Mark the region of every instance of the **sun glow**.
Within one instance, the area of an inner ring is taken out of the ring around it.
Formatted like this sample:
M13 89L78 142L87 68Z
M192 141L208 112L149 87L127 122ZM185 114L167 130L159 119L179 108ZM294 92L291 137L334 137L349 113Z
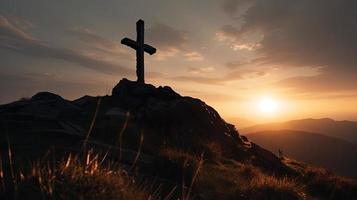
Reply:
M263 114L267 115L271 115L275 114L278 111L279 107L279 103L274 99L269 97L265 97L261 99L257 102L257 109Z

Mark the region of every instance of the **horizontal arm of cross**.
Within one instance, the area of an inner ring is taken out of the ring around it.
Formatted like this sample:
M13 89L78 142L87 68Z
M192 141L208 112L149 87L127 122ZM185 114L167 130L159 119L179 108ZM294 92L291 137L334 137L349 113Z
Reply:
M121 43L130 47L136 50L137 50L138 47L137 42L128 38L125 38L121 40ZM153 47L149 45L145 44L143 46L143 50L151 55L155 53L156 53L156 48Z
M148 54L153 55L155 52L156 54L156 48L153 47L149 45L145 44L143 46L145 52L150 53Z
M121 44L127 45L128 46L134 49L137 49L138 45L137 47L137 42L132 40L128 38L124 38L121 40Z

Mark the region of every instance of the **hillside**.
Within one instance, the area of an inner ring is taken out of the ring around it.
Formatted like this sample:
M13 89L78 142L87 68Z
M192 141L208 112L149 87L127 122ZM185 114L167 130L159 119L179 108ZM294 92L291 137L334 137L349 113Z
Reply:
M306 119L287 121L288 122L275 123L261 124L242 129L240 130L242 134L246 134L263 131L278 130L294 130L318 133L328 136L335 137L357 144L357 122L353 121L336 121L332 119L326 118L321 119Z
M241 136L235 127L222 119L217 111L199 99L181 96L169 87L155 87L149 84L143 84L123 79L114 87L110 96L93 97L87 96L71 101L49 92L41 92L28 99L24 99L8 104L0 106L0 120L1 124L0 141L1 158L0 173L0 199L7 199L141 199L305 199L309 198L354 199L357 195L357 183L352 180L336 176L324 170L296 162L288 162L279 158L267 150Z
M285 130L278 131L266 131L248 134L247 137L254 142L261 145L271 151L277 153L278 149L282 149L285 156L309 163L315 165L325 167L341 175L357 178L357 173L355 169L357 169L357 146L353 144L340 139L335 138L315 133L299 131Z

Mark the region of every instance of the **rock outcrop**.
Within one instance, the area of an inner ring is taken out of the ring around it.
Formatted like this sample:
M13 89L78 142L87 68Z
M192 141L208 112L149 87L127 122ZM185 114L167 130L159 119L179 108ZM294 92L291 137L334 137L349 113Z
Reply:
M95 97L85 96L73 101L68 101L57 95L46 92L39 93L28 99L0 106L0 119L12 135L20 133L22 138L25 132L32 132L25 135L29 137L42 138L52 146L51 139L61 141L69 135L77 137L71 142L73 149L78 142L78 138L83 140L96 111L98 112L93 129L89 138L98 143L112 145L118 145L119 136L123 141L124 147L129 149L133 147L137 148L141 135L145 137L143 149L143 153L155 155L163 146L174 146L198 153L204 152L206 156L212 158L217 155L238 161L249 162L273 173L287 173L289 169L272 153L240 137L238 132L234 126L225 122L215 110L199 99L181 96L168 86L156 88L154 85L138 83L123 78L113 89L111 96ZM41 130L41 136L34 136L37 130ZM28 143L35 142L29 138ZM55 145L61 145L58 141ZM100 104L97 103L100 98Z
M142 128L158 133L165 132L166 136L180 136L186 140L192 139L218 141L223 144L222 147L233 146L240 143L239 133L233 126L225 122L216 111L201 100L189 97L183 97L174 91L169 86L155 88L153 85L145 84L141 84L124 79L122 79L113 90L112 96L121 108L125 109L133 115L134 121L141 124Z

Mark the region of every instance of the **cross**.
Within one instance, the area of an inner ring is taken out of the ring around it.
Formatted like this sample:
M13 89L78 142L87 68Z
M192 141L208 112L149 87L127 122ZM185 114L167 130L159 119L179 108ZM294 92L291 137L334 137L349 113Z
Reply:
M137 82L140 83L145 83L144 78L144 52L146 52L150 54L151 55L155 53L156 49L153 47L149 45L144 43L144 21L140 19L136 23L137 39L138 40L134 41L128 38L121 39L121 43L130 47L136 50L136 66Z

